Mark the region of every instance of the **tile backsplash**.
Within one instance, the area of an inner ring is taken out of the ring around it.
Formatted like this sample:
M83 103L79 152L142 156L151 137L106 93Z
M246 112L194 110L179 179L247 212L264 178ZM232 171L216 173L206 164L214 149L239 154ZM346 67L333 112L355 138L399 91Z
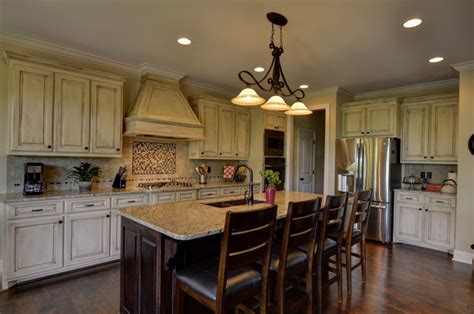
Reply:
M408 176L412 174L420 178L420 172L432 172L432 176L431 183L440 183L447 178L449 172L454 171L452 172L457 172L457 165L448 165L426 164L404 164L404 176Z
M123 137L122 158L99 158L77 157L53 157L31 156L7 156L8 171L7 176L8 192L21 192L23 187L24 163L29 162L44 162L44 179L48 190L57 190L78 189L77 183L65 178L65 171L81 162L88 161L93 165L101 168L101 177L94 183L94 187L110 187L117 171L120 166L127 166L127 187L134 187L138 183L173 179L198 183L198 177L194 170L198 165L205 164L211 168L208 181L213 182L222 180L223 167L228 163L237 164L237 161L197 160L188 159L189 142L144 138L135 138Z

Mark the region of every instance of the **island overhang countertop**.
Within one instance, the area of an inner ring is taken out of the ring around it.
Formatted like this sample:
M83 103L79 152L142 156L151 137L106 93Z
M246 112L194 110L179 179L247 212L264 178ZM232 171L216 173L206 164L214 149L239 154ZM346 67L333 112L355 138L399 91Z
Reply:
M231 211L239 211L264 208L271 205L263 203L255 204L251 206L247 205L240 205L222 208L214 207L206 204L241 199L243 199L235 196L231 197L224 197L212 199L166 204L162 204L138 207L119 209L122 216L156 231L176 240L187 241L223 232L225 220L226 212ZM319 194L285 191L276 191L275 203L278 207L277 218L281 218L286 217L289 202L304 201L324 196ZM265 197L264 193L255 194L255 200L265 201Z

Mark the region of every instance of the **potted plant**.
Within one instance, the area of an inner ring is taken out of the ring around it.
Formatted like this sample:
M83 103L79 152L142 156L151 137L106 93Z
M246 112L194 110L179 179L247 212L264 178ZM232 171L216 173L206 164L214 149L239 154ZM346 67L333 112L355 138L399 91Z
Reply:
M263 176L266 183L265 196L266 202L267 204L271 204L273 205L275 200L276 186L281 184L281 181L279 177L279 172L275 172L272 170L263 170L265 171L260 171L260 175L262 175Z
M92 180L99 177L101 171L99 167L92 167L89 162L82 162L79 166L75 166L72 170L66 170L66 179L73 179L79 181L79 191L90 191L92 184Z

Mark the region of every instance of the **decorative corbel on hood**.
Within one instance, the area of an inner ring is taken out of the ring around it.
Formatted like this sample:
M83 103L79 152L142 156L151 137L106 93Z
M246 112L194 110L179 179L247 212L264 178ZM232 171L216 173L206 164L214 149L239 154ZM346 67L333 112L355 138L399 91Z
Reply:
M191 140L198 140L205 139L203 126L191 108L183 94L181 93L178 80L148 73L142 76L140 88L134 103L130 108L125 119L125 136L150 136L164 138L173 138Z

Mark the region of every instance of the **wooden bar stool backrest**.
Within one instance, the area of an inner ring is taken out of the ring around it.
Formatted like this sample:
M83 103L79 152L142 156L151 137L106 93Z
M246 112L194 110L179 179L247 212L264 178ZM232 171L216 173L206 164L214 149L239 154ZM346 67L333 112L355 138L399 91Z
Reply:
M297 249L297 247L303 245L307 246L308 261L308 265L312 265L316 235L316 228L320 212L321 198L319 197L311 201L290 202L289 204L287 216L285 222L280 256L280 260L278 273L283 274L286 268L288 253L291 249Z
M327 234L332 234L336 236L337 242L339 246L342 241L344 230L344 222L348 198L348 194L345 193L340 195L331 195L327 196L325 205L323 210L320 230L321 234L318 240L318 248L324 248L324 244Z
M362 191L358 192L354 200L349 226L350 232L351 235L355 224L358 224L362 234L365 234L367 227L369 217L370 209L372 194L372 190Z
M216 297L217 304L223 304L221 302L225 295L227 276L227 272L246 266L252 266L257 262L262 260L261 274L262 282L262 300L266 300L266 293L268 272L271 255L271 245L275 227L277 209L277 205L269 208L236 212L227 211L224 231L221 245L221 249Z

